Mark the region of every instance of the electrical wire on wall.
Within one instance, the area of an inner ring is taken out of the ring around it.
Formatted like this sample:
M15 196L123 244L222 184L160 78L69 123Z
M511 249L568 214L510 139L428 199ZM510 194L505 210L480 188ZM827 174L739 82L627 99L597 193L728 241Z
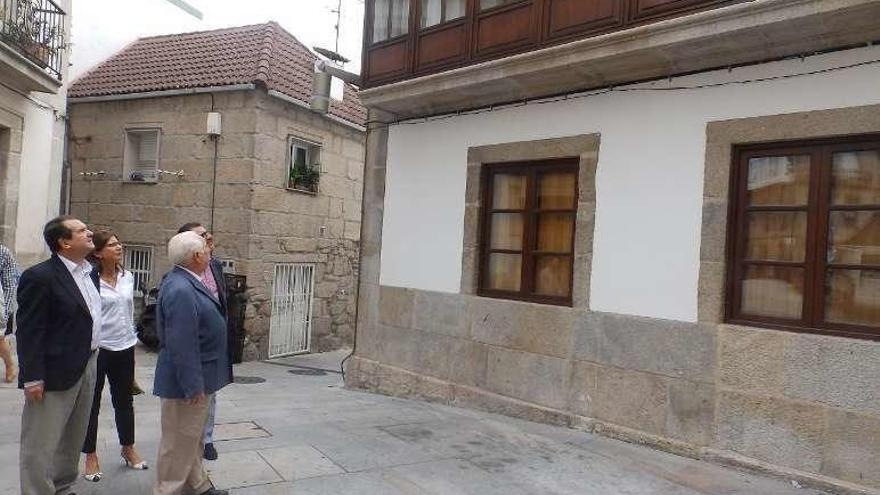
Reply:
M400 125L415 125L452 119L457 117L477 115L501 111L525 106L542 105L572 100L581 100L616 93L697 91L722 87L747 85L819 75L880 64L880 59L873 59L854 63L814 70L787 74L710 83L657 87L646 87L641 85L666 79L671 82L673 78L696 74L701 74L724 69L720 68L702 70L694 73L671 75L667 77L657 78L620 85L610 85L589 90L582 90L546 97L539 97L507 102L471 109L423 117L402 119L392 121L370 120L365 124L368 129L375 130ZM809 57L851 49L855 47L847 48L814 53L797 57L802 61ZM792 60L792 57L769 61L765 61L739 65L738 67L753 66L783 60ZM875 43L868 43L867 48L875 47ZM733 70L732 66L727 68L729 72Z
M217 134L210 134L209 137L213 142L212 178L212 184L210 206L210 214L209 231L214 233L215 202L217 183L217 172L218 160L219 140L220 136ZM209 93L211 100L211 112L215 112L215 99L213 93Z

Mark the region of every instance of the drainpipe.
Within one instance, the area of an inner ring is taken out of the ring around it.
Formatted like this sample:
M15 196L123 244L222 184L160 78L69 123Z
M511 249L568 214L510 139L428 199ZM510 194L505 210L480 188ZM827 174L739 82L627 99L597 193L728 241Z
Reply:
M70 143L71 135L69 113L69 106L64 116L65 128L63 145L62 170L60 198L61 214L70 214L71 209L72 185L72 169L70 161Z

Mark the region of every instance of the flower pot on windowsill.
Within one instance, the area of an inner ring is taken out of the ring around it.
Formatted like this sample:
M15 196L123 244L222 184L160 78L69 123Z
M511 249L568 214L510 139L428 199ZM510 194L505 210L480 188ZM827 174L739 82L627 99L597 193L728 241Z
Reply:
M320 178L320 172L317 166L309 167L295 167L291 169L288 184L288 189L315 194L318 192L318 186Z
M49 65L51 60L51 51L48 45L32 41L28 41L22 48L30 60L45 70Z

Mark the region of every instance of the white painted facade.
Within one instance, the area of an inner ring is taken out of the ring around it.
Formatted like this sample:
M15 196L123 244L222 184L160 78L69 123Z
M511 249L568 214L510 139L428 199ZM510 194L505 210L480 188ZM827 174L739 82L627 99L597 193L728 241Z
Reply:
M13 78L0 77L0 110L7 118L7 125L17 137L13 139L11 155L3 157L9 170L3 170L6 209L9 214L4 220L3 230L13 234L3 239L13 251L20 265L24 268L46 258L48 251L43 240L42 231L46 221L60 214L62 210L61 192L66 134L66 85L62 85L55 94L23 90L15 86ZM64 23L64 39L68 44L61 64L62 82L67 83L72 5L71 0L55 0L59 7L66 13Z
M44 259L48 254L42 234L45 222L61 213L61 188L64 154L66 98L63 93L58 95L40 94L33 94L32 98L48 104L51 108L42 107L32 101L28 101L25 117L22 147L17 217L15 233L15 252L20 264L27 266Z
M392 126L389 135L380 283L384 285L458 294L461 278L467 150L474 146L598 133L601 137L596 184L597 198L590 296L590 310L696 322L706 124L713 121L880 103L880 53L880 47L874 46L797 59L701 74L627 87L646 88L732 83L724 86L676 91L627 91L540 105L529 105L428 122L418 121ZM734 82L826 70L846 66L852 67L804 76L743 84Z

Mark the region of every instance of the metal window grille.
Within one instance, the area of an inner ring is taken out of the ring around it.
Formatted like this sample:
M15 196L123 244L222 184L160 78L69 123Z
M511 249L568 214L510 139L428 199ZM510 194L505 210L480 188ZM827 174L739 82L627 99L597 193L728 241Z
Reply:
M146 246L135 246L127 245L125 248L125 258L124 262L126 269L130 271L134 277L134 285L135 295L139 296L148 291L152 273L153 251L152 247Z
M307 352L309 351L315 266L312 264L294 263L292 264L279 264L274 267L274 279L271 306L269 358Z

